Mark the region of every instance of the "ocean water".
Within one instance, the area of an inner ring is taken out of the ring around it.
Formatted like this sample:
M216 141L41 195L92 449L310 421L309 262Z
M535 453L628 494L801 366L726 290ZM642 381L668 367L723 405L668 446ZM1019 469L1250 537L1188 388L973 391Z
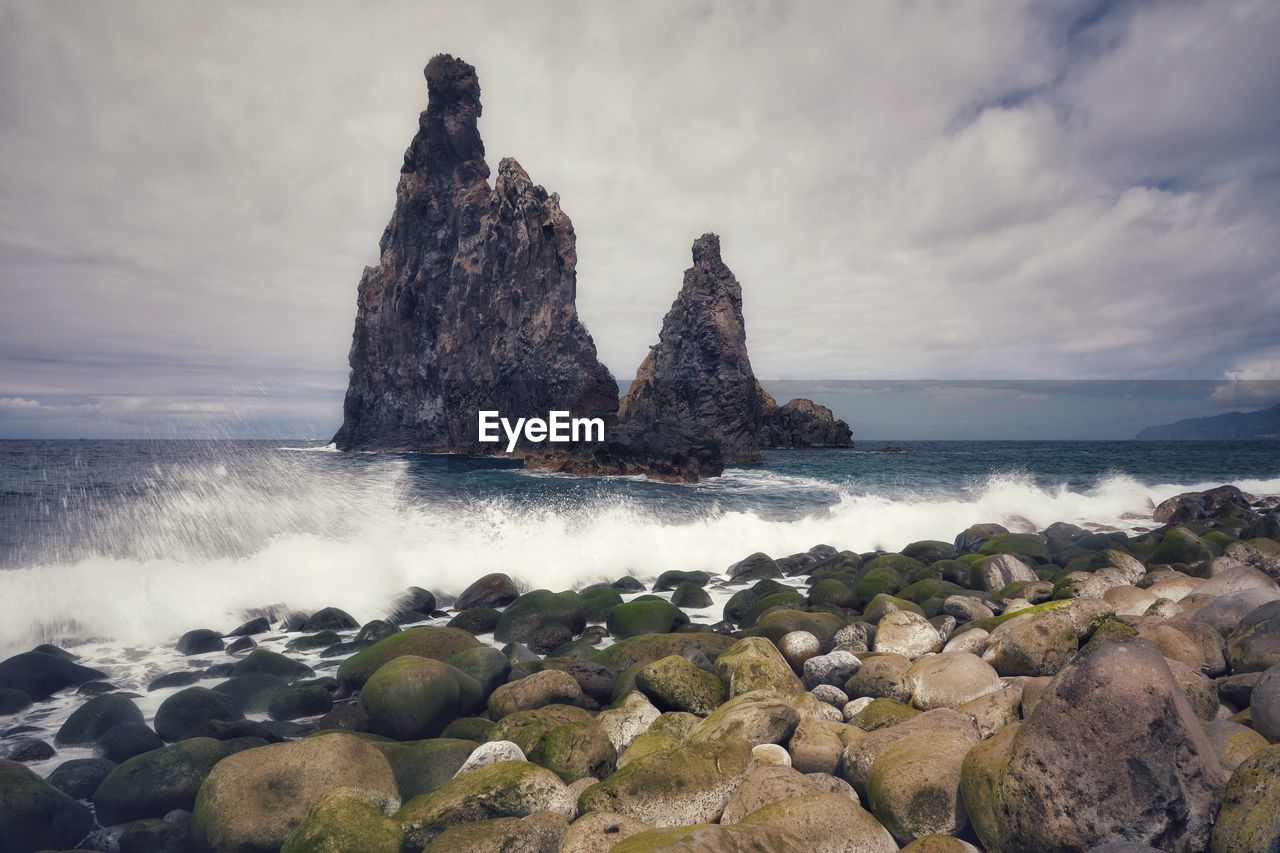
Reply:
M633 478L578 478L525 472L510 461L415 455L346 455L306 442L0 441L0 656L46 641L114 649L167 645L190 627L232 628L256 607L279 606L308 610L336 604L362 621L385 616L394 597L410 584L454 594L487 571L506 571L530 587L569 588L630 573L648 579L669 568L719 571L755 550L781 557L823 543L850 550L897 549L922 538L950 540L971 523L997 521L1016 529L1040 529L1055 521L1129 529L1149 526L1154 503L1179 492L1231 482L1257 495L1280 495L1280 443L1150 442L902 442L903 453L870 452L883 442L861 441L855 450L775 451L760 465L730 468L723 477L692 485L661 484Z

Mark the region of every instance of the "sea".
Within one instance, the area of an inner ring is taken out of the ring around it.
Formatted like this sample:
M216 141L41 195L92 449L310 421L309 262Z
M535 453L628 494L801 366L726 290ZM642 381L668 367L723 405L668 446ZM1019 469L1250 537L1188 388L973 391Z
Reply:
M265 607L313 610L334 604L362 621L385 616L393 598L411 584L449 596L486 572L505 571L530 588L567 589L629 574L648 579L667 569L719 571L757 550L779 557L822 544L855 551L896 550L918 539L950 540L971 523L998 522L1017 530L1041 529L1056 521L1130 530L1150 525L1154 504L1176 493L1230 483L1259 496L1280 494L1280 442L860 441L855 449L769 451L761 464L728 468L724 475L695 484L667 484L636 478L581 478L524 471L516 461L437 455L339 453L317 441L0 441L0 657L45 641L70 645L91 640L161 646L194 627L232 628L247 614Z

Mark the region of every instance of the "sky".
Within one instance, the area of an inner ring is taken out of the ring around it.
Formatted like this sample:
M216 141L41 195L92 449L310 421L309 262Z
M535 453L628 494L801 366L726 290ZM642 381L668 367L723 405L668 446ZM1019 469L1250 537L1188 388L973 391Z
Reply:
M391 213L400 162L427 100L422 68L434 53L451 52L477 66L484 110L480 123L491 167L508 154L560 199L578 234L578 307L605 363L623 383L634 375L679 287L695 236L720 233L725 260L743 285L750 357L760 378L888 380L1215 380L1184 416L1274 403L1237 390L1280 376L1280 4L1270 0L1107 2L1100 0L972 0L968 2L481 2L259 3L3 1L0 20L0 437L329 436L340 423L357 283ZM979 434L1009 416L993 408Z

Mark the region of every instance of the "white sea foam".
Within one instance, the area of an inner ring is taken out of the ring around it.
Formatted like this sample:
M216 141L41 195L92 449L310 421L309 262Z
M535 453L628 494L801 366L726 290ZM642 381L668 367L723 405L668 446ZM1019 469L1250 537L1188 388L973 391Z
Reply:
M454 594L484 572L506 571L530 587L566 588L631 573L648 578L668 569L719 571L754 550L782 556L823 543L850 550L897 549L920 538L949 540L972 523L998 521L1019 529L1041 529L1054 521L1133 527L1144 523L1156 502L1181 492L1220 484L1147 485L1118 474L1085 491L1037 487L1028 475L1002 474L953 493L838 489L820 480L808 483L757 469L732 472L722 486L785 494L787 489L831 489L834 498L824 507L797 518L715 508L675 519L659 508L620 497L536 507L510 499L413 499L405 488L405 462L385 459L370 466L363 478L339 477L332 472L293 477L286 492L264 489L216 467L175 477L182 485L163 499L144 501L95 534L103 550L0 572L0 656L41 641L91 638L138 644L163 643L193 627L231 628L252 608L278 604L306 610L337 604L362 621L385 616L394 597L410 584ZM1258 494L1280 494L1279 479L1238 481L1240 487Z

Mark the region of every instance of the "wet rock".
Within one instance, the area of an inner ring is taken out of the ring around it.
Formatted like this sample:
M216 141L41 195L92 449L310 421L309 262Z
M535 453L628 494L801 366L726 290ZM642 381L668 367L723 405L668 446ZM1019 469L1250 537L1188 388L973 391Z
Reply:
M749 637L735 643L725 650L714 660L714 674L724 683L729 698L756 690L765 689L790 694L800 694L805 687L770 640L759 637Z
M55 742L61 746L90 746L110 729L123 724L144 724L144 717L141 711L132 701L121 694L109 694L93 698L73 711L58 731Z
M189 686L201 680L201 674L193 671L178 671L161 675L149 682L147 688L148 692L164 689Z
M371 741L373 747L383 754L392 770L401 799L405 801L437 788L453 777L477 745L476 740L462 739L450 735L437 738L423 739L404 743L380 739Z
M670 602L675 606L684 609L704 609L713 605L713 599L702 587L689 582L684 582L674 589Z
M225 650L228 655L239 655L251 651L257 647L257 643L250 637L240 637L228 645Z
M392 605L391 620L398 624L409 624L427 620L437 608L436 596L430 591L413 585L398 596ZM351 618L337 608L325 608L329 611L334 611L325 622L333 623L346 621L341 617ZM307 630L311 630L312 621L325 615L326 611L322 611L309 619ZM335 630L349 630L334 624L326 624L327 628Z
M224 640L218 632L208 629L196 629L187 632L180 637L175 647L181 654L190 655L214 653L222 651L225 646Z
M225 635L229 637L249 637L269 632L271 628L270 623L266 617L256 617L251 619ZM305 621L305 614L302 614L303 618L296 625L290 624L288 620L282 623L281 630L286 631L300 630Z
M232 676L257 675L272 675L292 681L302 678L310 678L315 675L314 671L306 665L280 654L259 647L233 665Z
M9 761L26 764L46 761L56 756L56 750L46 742L38 738L20 738L9 742L4 757Z
M1157 524L1180 524L1203 521L1219 521L1231 518L1250 520L1256 517L1247 497L1235 486L1222 486L1202 492L1192 492L1180 494L1164 501L1156 507L1153 517Z
M479 646L459 652L448 659L447 663L472 677L479 684L482 694L487 695L492 693L500 686L505 683L511 671L511 664L508 658L498 650L489 646Z
M193 738L137 756L123 762L110 773L96 789L94 803L99 822L105 827L141 819L162 817L174 809L192 810L200 787L215 765L230 754L230 749L220 741L209 738Z
M106 677L103 672L77 664L63 656L34 651L16 655L0 662L0 689L19 690L35 701L46 699L54 693L65 688L78 686L86 682Z
M21 690L10 688L0 688L0 715L16 714L33 704L31 697Z
M217 763L200 789L194 808L193 835L197 843L211 849L242 850L277 849L329 793L339 788L352 788L384 810L394 810L400 802L395 778L386 759L375 747L355 735L331 733L289 743L274 744L234 754Z
M475 608L501 608L513 602L519 595L518 587L509 575L502 573L490 573L478 579L468 586L458 598L455 607L460 610Z
M1263 671L1280 662L1280 600L1263 605L1250 612L1226 638L1226 658L1232 669L1237 672Z
M496 628L501 618L501 613L497 609L479 607L464 610L456 615L448 622L447 627L464 630L474 635L492 633Z
M333 706L331 695L325 688L317 686L293 686L278 692L270 701L267 711L272 720L294 720L322 715L331 710Z
M93 825L93 816L83 804L41 780L34 772L16 762L0 760L0 849L20 853L49 849L66 849L76 846L87 834Z
M244 714L223 694L204 687L188 687L165 699L157 710L154 720L155 732L165 741L170 743L213 734L215 723L244 720Z
M120 853L185 853L193 848L194 842L191 836L191 827L192 817L189 811L175 810L160 818L151 818L133 822L125 826L119 838Z
M572 636L580 634L586 626L586 615L581 597L574 591L555 593L548 590L534 590L521 596L507 607L495 631L495 639L501 642L517 642L528 643L540 630L553 626L560 626Z
M84 759L73 759L62 763L50 773L46 781L55 788L78 800L91 800L100 784L117 766L115 762L100 758L88 758Z
M110 729L100 737L95 745L97 752L106 759L118 764L136 756L163 747L165 742L150 728L144 723L124 723Z
M641 598L615 606L608 614L606 625L611 635L620 638L624 638L655 633L669 633L679 626L688 623L689 619L679 608L664 599L656 598Z

